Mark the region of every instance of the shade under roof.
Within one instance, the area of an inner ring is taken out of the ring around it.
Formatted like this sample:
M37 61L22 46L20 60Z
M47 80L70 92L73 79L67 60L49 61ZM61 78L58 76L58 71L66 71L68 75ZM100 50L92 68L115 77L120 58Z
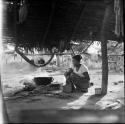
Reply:
M28 13L28 14L24 22L20 24L18 21L19 21L19 5L20 1L18 0L14 0L15 4L5 4L4 15L3 37L4 41L7 42L12 42L19 46L30 48L43 48L43 47L47 48L58 47L59 49L60 45L65 48L63 49L69 48L69 43L71 39L74 40L92 40L92 38L99 41L100 39L100 32L104 15L106 5L103 0L27 0L26 2ZM112 40L116 39L116 37L113 31L114 31L115 25L115 14L113 8L114 4L113 0L106 0L108 1L112 1L112 14L108 25L109 27L109 34L108 39ZM63 43L60 41L64 41Z

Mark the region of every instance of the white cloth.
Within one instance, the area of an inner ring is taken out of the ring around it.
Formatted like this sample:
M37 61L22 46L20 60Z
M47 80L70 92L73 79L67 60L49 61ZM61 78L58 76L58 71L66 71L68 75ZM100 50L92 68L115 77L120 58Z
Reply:
M77 72L76 67L72 67L72 68L74 72L75 73L79 75L79 76L83 76L84 71L85 72L88 72L88 70L87 66L86 66L83 64L82 63L78 71Z

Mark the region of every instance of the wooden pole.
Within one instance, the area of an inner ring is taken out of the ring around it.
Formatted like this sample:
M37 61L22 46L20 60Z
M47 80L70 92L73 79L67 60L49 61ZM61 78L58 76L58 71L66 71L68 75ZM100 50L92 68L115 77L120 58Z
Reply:
M111 13L111 8L112 10L111 6L112 8L111 3L113 2L108 2L110 3L106 3L106 7L104 15L103 24L102 22L101 37L101 45L102 59L102 84L101 89L102 87L102 93L100 94L104 95L107 94L108 80L108 64L107 49L107 39L108 41L107 37L108 29L109 28L111 27L108 27L108 24L110 20L110 16L112 16Z
M58 55L56 55L57 59L57 66L60 67L60 56Z

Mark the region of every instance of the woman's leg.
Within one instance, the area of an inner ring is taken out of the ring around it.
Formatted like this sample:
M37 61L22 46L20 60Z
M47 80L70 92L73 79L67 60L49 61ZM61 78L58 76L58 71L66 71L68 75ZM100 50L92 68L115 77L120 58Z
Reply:
M70 93L74 91L74 86L69 76L67 79L66 77L66 85L63 86L63 92Z
M78 91L87 92L89 87L89 81L86 79L82 77L80 77L76 75L71 77L75 86L76 86L76 88Z

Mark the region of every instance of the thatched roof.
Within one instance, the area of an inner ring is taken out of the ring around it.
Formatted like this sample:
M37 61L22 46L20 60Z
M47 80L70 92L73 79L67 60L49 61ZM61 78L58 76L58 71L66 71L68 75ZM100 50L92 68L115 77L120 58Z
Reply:
M15 4L6 4L4 15L4 20L6 20L4 25L3 38L6 42L11 42L23 47L34 48L43 48L41 47L51 48L55 46L59 48L61 45L62 49L70 48L69 47L69 43L71 40L91 40L93 37L93 40L100 40L100 32L104 15L104 13L106 5L104 1L107 1L112 2L112 14L108 24L109 30L108 29L109 33L108 39L113 40L117 39L116 38L116 37L113 31L114 31L115 25L115 14L113 9L114 3L113 5L113 0L28 0L26 1L28 9L28 14L25 21L19 25L18 20L18 14L19 8L18 4L20 0L7 0L10 1L16 1ZM65 41L63 42L60 41Z

